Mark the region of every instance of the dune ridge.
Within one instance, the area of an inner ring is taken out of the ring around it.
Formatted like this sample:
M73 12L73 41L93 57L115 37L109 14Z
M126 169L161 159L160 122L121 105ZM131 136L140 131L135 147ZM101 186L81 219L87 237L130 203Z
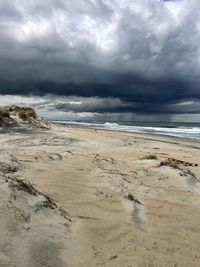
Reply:
M11 106L1 107L0 110L0 127L4 129L7 128L37 128L48 129L50 128L50 124L46 119L39 116L35 111L35 110L29 107L21 107L13 105Z

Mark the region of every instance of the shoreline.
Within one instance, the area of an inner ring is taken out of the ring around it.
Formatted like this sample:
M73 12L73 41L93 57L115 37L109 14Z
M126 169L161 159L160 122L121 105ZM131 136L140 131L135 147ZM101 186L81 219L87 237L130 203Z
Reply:
M183 142L186 143L193 143L199 145L199 149L200 147L200 140L198 139L188 138L172 136L170 135L146 133L141 133L122 130L117 130L102 128L88 127L76 125L64 125L57 123L53 123L53 125L60 127L73 128L81 130L82 129L87 130L96 130L100 132L105 132L103 131L114 133L118 133L121 135L126 134L134 137L143 138L150 140L173 143L175 144Z
M53 122L51 123L58 126L68 127L77 128L91 129L102 130L117 132L121 132L124 133L124 132L133 134L144 135L156 136L165 137L173 138L178 139L189 141L189 140L196 141L200 141L200 138L184 137L167 134L155 133L149 133L133 131L124 130L116 129L112 129L100 127L86 126L83 125L81 126L77 124L65 124Z

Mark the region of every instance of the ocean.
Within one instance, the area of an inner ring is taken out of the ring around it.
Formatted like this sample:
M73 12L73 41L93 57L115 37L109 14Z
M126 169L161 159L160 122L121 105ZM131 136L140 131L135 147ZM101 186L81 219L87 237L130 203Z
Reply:
M140 133L145 133L161 135L177 137L182 138L186 138L200 140L200 123L161 123L153 123L139 122L141 123L135 122L107 122L85 121L87 122L79 121L73 121L57 120L52 122L57 123L65 125L74 125L91 128L100 129L107 129L111 130L131 132Z

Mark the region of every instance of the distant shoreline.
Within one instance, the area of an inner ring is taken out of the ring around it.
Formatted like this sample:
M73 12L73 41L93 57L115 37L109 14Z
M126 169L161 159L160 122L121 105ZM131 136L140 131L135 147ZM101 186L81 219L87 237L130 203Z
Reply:
M186 140L192 140L196 141L200 140L200 127L196 127L180 128L179 127L175 128L160 127L144 126L145 127L141 126L120 125L116 123L90 123L86 122L66 121L52 121L53 124L61 125L69 127L87 128L91 129L102 130L106 130L118 132L125 132L134 134L151 135L154 137L156 136L173 138L177 139ZM113 127L111 126L114 125Z

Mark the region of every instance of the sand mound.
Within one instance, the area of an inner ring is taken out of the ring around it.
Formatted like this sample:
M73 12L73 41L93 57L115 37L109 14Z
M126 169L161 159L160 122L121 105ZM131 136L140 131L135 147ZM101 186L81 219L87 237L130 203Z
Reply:
M20 128L38 128L49 129L50 127L50 123L45 119L41 117L36 113L34 109L27 107L20 107L13 105L14 106L9 106L1 108L0 109L0 127L3 128L19 127Z
M0 266L8 266L12 267L17 266L23 267L50 266L55 266L62 267L66 266L65 259L62 259L62 253L66 253L67 249L69 228L70 224L70 217L65 211L57 206L56 202L47 195L41 192L29 182L25 180L21 180L16 174L17 170L13 171L11 167L8 163L0 162L0 213L4 215L0 219L0 241Z

